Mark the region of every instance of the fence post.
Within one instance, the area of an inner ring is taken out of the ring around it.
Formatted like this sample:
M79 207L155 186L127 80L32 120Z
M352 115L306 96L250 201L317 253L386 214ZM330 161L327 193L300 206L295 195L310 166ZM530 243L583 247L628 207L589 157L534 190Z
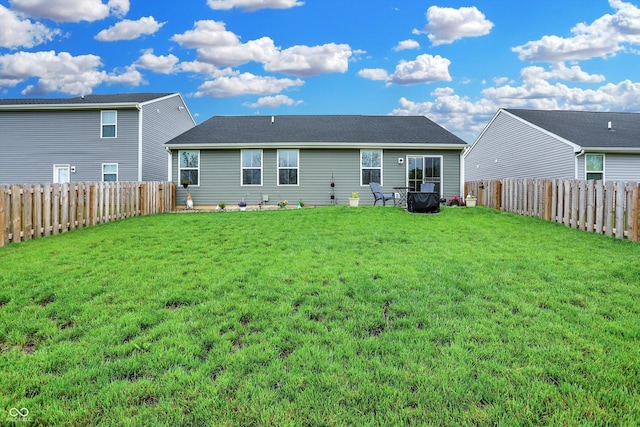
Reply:
M631 227L629 235L630 240L637 242L640 241L640 184L633 189L633 193L631 206L629 210L632 220ZM1 203L0 206L1 209ZM1 215L0 218L1 221Z
M625 186L624 182L619 181L616 182L614 187L616 192L615 199L615 237L621 240L624 236L624 227L625 229L624 216L625 190Z
M12 242L20 242L22 233L22 210L23 206L22 199L22 188L18 185L13 185L11 190L12 194L11 201L11 205L12 213L11 211L12 223Z
M171 210L174 211L176 210L176 186L174 182L171 182Z
M90 226L96 225L97 219L96 217L97 213L96 189L95 185L90 185L89 192L89 199L87 203L89 204L89 215L88 222Z
M6 193L4 189L0 188L0 247L8 245L8 223L7 212L5 212L5 201L7 198Z
M147 186L145 183L141 183L139 189L140 187L140 215L143 216L147 214Z
M51 235L52 230L51 229L52 217L51 219L52 211L52 192L50 184L45 184L43 187L43 235L47 236Z

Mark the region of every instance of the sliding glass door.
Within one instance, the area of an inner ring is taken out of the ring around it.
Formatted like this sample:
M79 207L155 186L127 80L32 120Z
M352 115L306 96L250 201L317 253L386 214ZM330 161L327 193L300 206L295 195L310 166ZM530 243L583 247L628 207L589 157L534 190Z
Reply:
M433 183L435 187L435 191L441 195L442 191L441 187L442 183L442 156L408 156L407 179L407 186L409 187L409 191L420 191L421 183Z

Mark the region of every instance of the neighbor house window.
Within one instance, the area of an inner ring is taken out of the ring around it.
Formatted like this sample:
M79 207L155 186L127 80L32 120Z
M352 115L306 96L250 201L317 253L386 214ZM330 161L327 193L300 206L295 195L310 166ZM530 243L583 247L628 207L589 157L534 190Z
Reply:
M278 150L278 185L298 185L299 150Z
M262 150L242 150L241 155L241 160L242 180L241 185L262 185Z
M586 168L585 166L587 180L604 180L604 154L586 154Z
M372 182L376 182L382 184L382 150L361 150L361 185L368 185Z
M104 182L114 182L118 181L118 163L103 163L102 166L102 176Z
M117 134L117 111L101 111L101 138L116 138Z
M53 183L70 183L70 165L66 164L57 164L53 166Z
M187 183L195 186L199 185L199 174L200 164L199 160L200 156L200 151L195 150L193 151L179 151L178 155L179 157L179 183L182 184Z

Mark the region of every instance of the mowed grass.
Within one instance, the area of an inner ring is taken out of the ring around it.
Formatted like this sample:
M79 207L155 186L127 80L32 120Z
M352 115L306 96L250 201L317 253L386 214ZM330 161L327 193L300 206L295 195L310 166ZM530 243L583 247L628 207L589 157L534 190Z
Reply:
M134 218L0 249L0 423L14 421L9 408L27 408L32 425L172 425L388 426L396 425L636 425L640 419L640 245L570 229L556 224L480 208L445 208L438 215L414 215L395 208L328 208L259 212L168 214Z

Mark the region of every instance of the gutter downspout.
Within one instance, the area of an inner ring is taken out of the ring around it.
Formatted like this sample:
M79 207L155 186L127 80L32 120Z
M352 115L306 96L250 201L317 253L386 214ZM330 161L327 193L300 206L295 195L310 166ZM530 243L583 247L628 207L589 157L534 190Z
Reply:
M139 111L139 117L138 128L139 126L138 135L138 182L142 182L143 154L143 144L142 140L143 134L142 130L143 122L143 107L139 104L135 106Z
M464 193L465 185L465 158L464 154L465 154L468 148L466 148L460 151L460 189L459 194L463 195L461 196L463 197L467 197Z
M172 180L172 151L167 147L165 147L166 152L167 150L168 156L168 177L167 179L170 183Z
M585 153L584 149L581 149L580 151L575 154L574 176L574 179L580 179L578 176L578 157L579 157L585 154Z

